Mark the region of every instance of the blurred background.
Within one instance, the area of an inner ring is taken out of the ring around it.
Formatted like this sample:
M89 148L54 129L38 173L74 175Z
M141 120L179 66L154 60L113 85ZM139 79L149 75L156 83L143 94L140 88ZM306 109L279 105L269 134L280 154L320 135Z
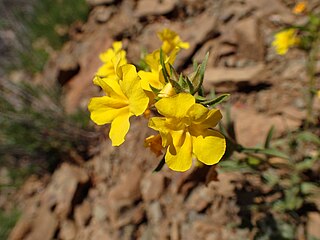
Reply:
M306 8L299 13L293 10L299 1L289 0L121 0L0 0L0 219L0 239L197 239L217 240L232 239L320 240L320 161L319 98L316 93L320 88L320 56L319 52L320 4L318 0L304 1ZM217 166L194 167L185 173L174 172L165 167L159 172L153 172L161 159L144 147L144 139L155 132L146 128L148 120L144 118L131 119L131 128L125 143L117 148L112 147L108 136L109 126L97 127L90 121L87 105L90 98L104 94L92 82L95 73L102 64L98 55L111 47L114 41L122 41L128 60L139 69L143 68L143 57L162 45L156 34L164 28L169 28L178 33L182 40L190 43L190 48L179 53L174 66L181 72L190 74L194 60L199 63L204 59L206 52L210 52L204 82L205 93L211 96L230 93L230 99L219 105L224 117L220 129L228 138L228 150L223 159ZM303 44L293 47L284 55L279 55L272 44L278 31L297 26L297 35L304 37Z

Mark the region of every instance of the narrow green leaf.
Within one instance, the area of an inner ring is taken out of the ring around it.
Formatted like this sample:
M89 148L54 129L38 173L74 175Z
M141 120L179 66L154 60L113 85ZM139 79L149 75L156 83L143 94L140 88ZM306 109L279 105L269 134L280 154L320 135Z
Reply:
M161 90L158 89L153 87L153 86L149 84L150 87L152 91L155 95L158 95L159 94Z
M297 139L302 140L300 141L310 142L320 145L320 138L316 135L310 132L308 132L304 131L306 132L301 132L301 133L297 135Z
M200 86L200 87L197 92L198 92L198 95L204 97L205 95L204 89L203 86Z
M190 94L193 94L197 92L200 86L200 68L201 66L199 65L196 70L196 71L192 73L189 77L190 81L192 84L194 89L192 93Z
M201 103L201 104L213 107L222 102L228 99L230 95L231 94L223 94L213 99L202 102Z
M183 92L184 92L184 90L182 86L177 82L172 80L172 79L169 78L169 80L172 86L175 90L177 94Z
M188 86L184 78L183 77L182 73L181 73L178 80L179 85L184 89L186 89Z
M270 144L274 131L274 126L272 126L269 130L266 138L264 146L266 149L270 148Z
M198 67L198 63L194 60L193 61L193 71L196 71Z
M191 79L190 79L193 84L194 88L194 92L192 94L196 93L197 91L198 93L201 88L203 83L204 75L208 59L209 55L209 53L207 53L203 61L197 68L197 70L194 75L193 74Z
M161 48L160 50L160 63L162 67L162 72L164 76L166 82L168 83L169 81L169 75L166 68L163 56L164 53L163 52Z
M268 149L252 148L245 148L241 151L244 153L251 153L264 154L268 155L282 158L287 159L289 159L289 156L288 156L284 153L278 150L274 149Z
M162 169L165 164L165 158L163 155L163 157L157 166L153 171L154 172L158 172Z
M319 185L316 184L311 182L303 182L301 185L301 192L304 194L310 194L318 192L320 192L320 188Z
M185 76L185 80L188 86L189 91L190 93L194 93L194 87L192 83L187 76L186 78Z
M170 70L171 76L174 81L179 81L179 75L171 64L169 63Z
M203 102L207 100L205 97L199 96L195 96L196 102L199 103Z

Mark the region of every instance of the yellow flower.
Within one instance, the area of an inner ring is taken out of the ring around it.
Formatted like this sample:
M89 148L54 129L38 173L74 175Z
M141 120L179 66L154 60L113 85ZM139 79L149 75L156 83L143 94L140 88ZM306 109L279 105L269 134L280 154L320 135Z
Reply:
M307 2L305 1L301 1L297 3L293 9L293 13L296 14L300 14L305 11L307 6Z
M318 90L317 93L317 97L320 98L320 90Z
M186 171L191 167L193 155L201 162L207 165L213 165L220 161L225 151L226 145L225 139L223 135L217 131L212 129L221 120L222 116L219 110L215 109L210 110L200 104L195 103L195 99L191 94L185 93L180 93L172 97L160 99L155 105L159 113L165 117L154 117L149 120L149 127L159 131L162 139L162 145L167 148L165 160L169 168L176 171Z
M278 32L275 36L275 38L272 44L275 48L277 53L280 55L282 55L286 54L289 48L295 46L299 44L300 40L297 36L297 32L295 29L291 28L290 29L284 30L280 32Z
M160 156L162 153L162 148L163 150L162 144L161 137L158 133L158 135L152 135L145 139L145 147L149 147L152 152L156 154L156 156Z
M111 78L117 76L117 69L124 65L125 64L127 64L126 53L122 48L122 42L118 41L120 42L114 42L113 44L113 48L108 49L107 51L99 55L100 60L104 63L98 70L96 74L98 78L99 77L107 77ZM96 84L95 81L94 79L94 83Z
M106 96L92 98L88 106L88 108L91 113L91 118L96 124L101 125L111 123L111 128L109 134L113 146L118 146L123 143L130 126L129 118L134 115L137 116L142 115L148 106L149 99L146 95L141 87L140 80L137 75L136 68L130 64L125 64L119 70L120 80L112 78L101 78L96 82L105 92Z
M176 94L176 92L171 83L167 83L160 92L159 91L158 97L162 98L166 97L170 97Z
M158 36L163 43L161 47L164 53L168 54L174 50L175 48L182 49L180 48L188 49L189 47L189 43L187 42L182 42L182 41L177 33L169 29L165 28L160 32L158 32Z
M162 67L160 63L160 50L155 50L155 51L145 57L145 60L149 67L150 67L150 71L144 71L142 70L138 72L138 74L141 79L141 84L143 89L147 91L152 91L150 85L154 88L159 89L157 90L162 90L166 84L162 71ZM176 57L177 51L173 51L170 55L169 57L164 54L164 61L168 72L170 72L169 69L169 64L173 65L174 62Z

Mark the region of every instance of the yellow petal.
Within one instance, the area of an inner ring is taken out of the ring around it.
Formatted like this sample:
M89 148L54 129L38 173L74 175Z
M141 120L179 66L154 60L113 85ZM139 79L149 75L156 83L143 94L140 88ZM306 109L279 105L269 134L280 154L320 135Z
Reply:
M162 117L154 117L150 119L148 125L149 127L157 131L159 131L160 134L162 139L162 146L165 147L172 143L172 138L167 134L169 134L169 130L166 125L166 119Z
M91 99L89 105L88 103L88 108L91 113L90 117L96 124L101 125L108 123L109 123L119 115L127 105L122 101L118 99L111 98L106 96L102 96L104 97L96 97Z
M150 87L150 85L155 88L158 89L162 89L164 84L160 81L160 76L159 72L151 71L153 72L139 71L138 74L141 79L141 84L142 88L148 91L152 91Z
M171 154L168 148L165 158L166 163L170 169L171 169L175 171L182 171L180 172L186 171L191 168L192 162L192 137L188 134L190 133L186 133L185 136L184 140L181 147L176 149L176 154Z
M113 48L115 52L117 52L121 50L122 48L122 42L121 41L117 41L113 43Z
M114 55L114 53L113 49L109 48L111 49L108 49L107 51L100 54L99 57L102 62L106 63L110 61Z
M171 83L167 83L159 93L158 96L159 97L161 98L170 97L176 94L175 90L172 86Z
M160 114L167 117L181 118L186 117L187 113L187 112L190 108L195 102L195 98L190 94L185 93L181 93L168 98L163 98L156 103L155 106Z
M109 77L106 81L107 84L110 88L109 96L115 98L120 98L125 100L126 99L127 101L127 95L126 97L120 85L118 80L110 78Z
M209 111L210 110L200 104L195 104L189 109L187 114L192 118L193 122L201 122L206 118Z
M128 98L129 102L130 112L137 116L143 114L143 112L147 109L149 101L149 99L143 90L141 86L140 79L139 79L137 74L136 69L133 65L129 64L125 64L127 65L122 66L123 78L122 82L120 82L121 87L123 91Z
M149 54L145 57L145 60L148 65L150 68L150 70L154 71L158 71L161 66L160 63L160 50L155 50L155 51Z
M123 111L113 120L111 124L111 128L109 134L109 136L112 142L112 146L118 146L122 144L125 140L125 137L130 127L130 121L129 123L130 114L128 110L127 111Z
M179 45L180 48L188 49L190 46L188 42L180 42Z
M193 152L199 161L200 161L207 165L212 165L218 163L221 159L225 152L226 147L226 143L225 139L223 135L217 131L213 130L207 130L206 134L204 136L200 135L196 137L194 136L192 137L193 141Z
M204 128L211 128L215 127L222 118L222 114L221 114L220 110L216 109L212 109L211 111L210 109L205 119L202 121L200 123L203 129Z
M162 153L162 145L161 136L159 134L155 136L153 135L152 135L145 139L145 147L149 147L151 151L155 153L157 155L155 156L160 156Z

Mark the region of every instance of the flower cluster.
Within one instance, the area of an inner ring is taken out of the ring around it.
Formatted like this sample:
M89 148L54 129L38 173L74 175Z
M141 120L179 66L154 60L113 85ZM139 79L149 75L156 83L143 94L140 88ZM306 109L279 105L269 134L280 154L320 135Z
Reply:
M113 47L100 55L100 59L104 64L99 68L93 81L97 85L101 87L106 96L92 98L88 106L92 119L96 124L101 125L111 123L111 128L109 134L113 146L118 146L123 143L130 127L129 119L133 116L143 115L148 116L154 109L160 116L149 118L149 127L160 133L149 137L145 140L145 146L149 147L157 156L161 156L165 150L164 160L169 168L176 171L185 171L191 168L194 159L208 165L213 165L220 161L225 152L226 146L225 137L214 128L222 118L221 112L213 106L224 100L229 95L225 94L213 99L206 99L203 95L202 85L207 57L203 63L195 67L195 72L187 76L179 75L173 67L176 57L180 50L189 48L189 44L182 41L178 34L168 29L165 29L157 34L162 42L162 47L145 56L144 61L147 67L137 72L136 67L128 62L126 58L126 53L122 48L122 42L114 42Z
M288 28L290 29L283 30L275 34L275 38L272 44L275 48L276 52L280 55L282 55L286 54L289 48L293 47L298 45L300 40L297 36L297 30L292 28Z

